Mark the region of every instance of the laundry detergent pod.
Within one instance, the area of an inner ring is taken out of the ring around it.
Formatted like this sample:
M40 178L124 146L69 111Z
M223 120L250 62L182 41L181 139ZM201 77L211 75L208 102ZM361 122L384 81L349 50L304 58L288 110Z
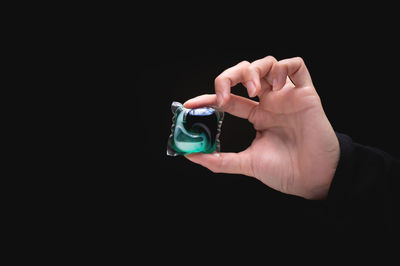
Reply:
M171 133L168 140L167 155L174 156L200 152L205 153L211 153L215 151L220 152L220 143L219 138L221 131L221 127L224 115L224 112L216 107L210 106L192 109L185 108L180 102L172 102L171 109L173 114L171 130Z

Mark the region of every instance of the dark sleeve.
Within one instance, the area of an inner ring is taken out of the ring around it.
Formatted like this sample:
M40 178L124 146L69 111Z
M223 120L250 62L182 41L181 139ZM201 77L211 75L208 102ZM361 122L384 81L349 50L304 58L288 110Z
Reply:
M399 207L396 203L398 202L398 187L400 175L399 161L383 151L370 147L354 143L350 137L336 132L339 142L341 151L339 161L336 172L331 184L327 200L329 208L329 217L334 226L337 230L341 230L370 234L374 233L379 234L392 232L396 222Z

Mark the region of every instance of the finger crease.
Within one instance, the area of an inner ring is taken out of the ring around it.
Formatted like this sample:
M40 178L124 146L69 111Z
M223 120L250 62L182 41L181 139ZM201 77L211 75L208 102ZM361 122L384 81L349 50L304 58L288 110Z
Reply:
M256 110L256 107L259 105L253 105L255 106L251 107L249 114L247 118L248 121L252 123L253 123L254 112L255 114Z

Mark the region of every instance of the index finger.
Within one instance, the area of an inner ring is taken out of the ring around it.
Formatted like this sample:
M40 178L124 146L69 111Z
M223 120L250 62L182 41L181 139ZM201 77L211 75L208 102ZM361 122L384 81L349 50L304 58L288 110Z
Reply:
M223 71L215 80L215 90L217 98L217 102L218 106L223 106L228 100L230 96L231 87L232 87L245 80L245 73L246 75L245 69L251 64L246 61L242 61L236 65Z
M250 119L249 118L254 108L258 106L258 103L252 100L236 95L232 94L228 101L224 107L224 111L225 111L235 116L246 119ZM217 99L215 94L204 94L206 95L201 95L194 98L190 99L184 103L185 108L197 108L205 106L216 105Z
M268 77L273 84L275 79L275 85L273 89L274 90L280 89L284 86L288 76L297 88L308 86L313 86L311 77L305 64L303 59L300 57L296 57L282 60L277 63L273 66L270 74Z
M218 105L221 106L227 103L229 99L230 95L231 88L241 82L247 89L250 97L253 97L260 94L262 90L266 88L266 82L264 78L268 73L271 69L272 65L278 60L271 56L267 56L267 57L257 60L250 64L248 61L244 61L226 70L219 75L215 80L215 93L216 91Z

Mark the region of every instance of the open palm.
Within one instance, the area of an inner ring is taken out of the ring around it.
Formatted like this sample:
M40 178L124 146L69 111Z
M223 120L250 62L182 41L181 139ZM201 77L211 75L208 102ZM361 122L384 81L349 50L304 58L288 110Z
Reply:
M312 199L326 198L339 158L339 145L335 134L324 112L318 95L314 87L306 66L301 58L286 59L278 62L275 58L269 56L251 63L244 61L233 67L226 70L216 78L215 83L216 94L199 96L186 102L184 107L191 108L217 104L233 115L247 119L252 123L256 132L255 138L250 146L244 151L237 153L193 154L186 156L189 160L202 165L214 172L237 173L255 177L270 187L282 192ZM230 93L231 88L241 82L247 89L250 97L259 96L259 102Z

